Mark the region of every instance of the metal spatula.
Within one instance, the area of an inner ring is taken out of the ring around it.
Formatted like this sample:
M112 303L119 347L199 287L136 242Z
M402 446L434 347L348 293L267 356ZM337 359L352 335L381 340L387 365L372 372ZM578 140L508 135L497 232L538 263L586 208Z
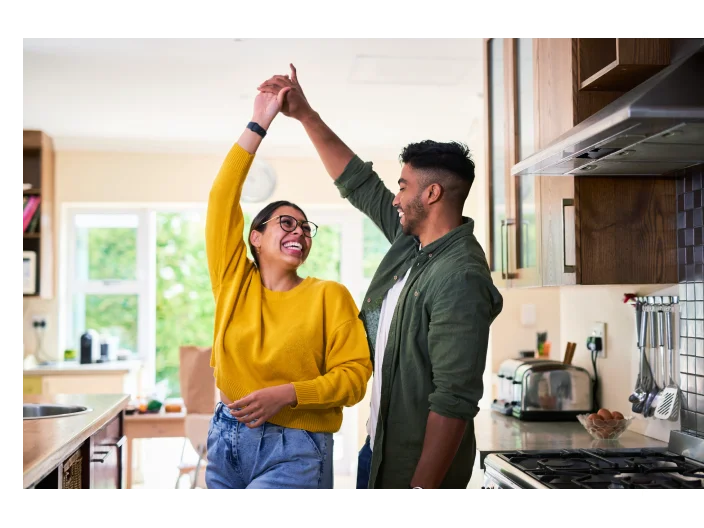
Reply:
M679 414L680 402L680 390L678 385L674 379L675 374L674 357L673 333L672 328L673 326L672 321L674 314L674 308L678 304L671 304L667 306L665 325L665 334L667 346L669 369L669 378L668 383L659 395L657 406L654 413L654 417L665 420L676 420Z

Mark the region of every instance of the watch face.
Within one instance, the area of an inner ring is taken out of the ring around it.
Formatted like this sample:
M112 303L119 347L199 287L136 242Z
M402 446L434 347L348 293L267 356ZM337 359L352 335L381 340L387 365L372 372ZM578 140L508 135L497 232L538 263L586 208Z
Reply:
M243 202L263 202L269 199L273 194L276 184L276 175L272 167L267 163L260 160L255 160L252 165L243 186L242 199Z

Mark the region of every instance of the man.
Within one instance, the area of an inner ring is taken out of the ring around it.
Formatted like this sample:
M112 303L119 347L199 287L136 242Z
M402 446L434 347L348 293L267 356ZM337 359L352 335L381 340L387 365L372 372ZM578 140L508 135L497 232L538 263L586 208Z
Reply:
M490 324L502 309L503 299L492 282L485 255L473 234L473 220L462 216L463 207L474 178L474 164L465 145L428 141L407 145L401 154L402 167L398 193L395 198L372 169L372 164L363 162L327 126L309 104L298 81L295 68L291 64L291 76L275 76L258 87L262 91L274 93L289 87L282 113L301 122L341 195L364 213L379 227L392 245L375 274L363 302L360 315L366 329L374 366L368 438L359 456L358 487L381 488L467 488L476 454L473 422L483 390L482 377L485 365Z

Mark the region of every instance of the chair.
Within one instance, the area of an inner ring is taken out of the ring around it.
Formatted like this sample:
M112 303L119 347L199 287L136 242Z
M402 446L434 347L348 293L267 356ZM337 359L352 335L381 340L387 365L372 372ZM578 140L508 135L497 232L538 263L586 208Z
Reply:
M207 463L207 435L214 408L218 400L218 393L214 377L214 373L210 363L211 347L181 346L179 350L181 393L186 411L185 424L185 438L180 462L178 467L179 471L175 487L178 488L181 478L185 475L189 475L191 490L197 486L204 487L204 470ZM185 463L183 459L188 441L198 455L198 459L195 464Z

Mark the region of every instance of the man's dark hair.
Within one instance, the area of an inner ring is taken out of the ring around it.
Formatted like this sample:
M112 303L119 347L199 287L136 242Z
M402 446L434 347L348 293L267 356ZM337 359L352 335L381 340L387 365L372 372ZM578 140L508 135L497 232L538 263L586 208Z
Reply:
M399 157L400 161L421 172L422 176L421 184L426 187L432 183L440 183L451 200L460 206L464 204L474 180L474 174L475 165L471 158L470 151L466 145L458 142L441 143L430 140L425 140L417 143L411 143L404 148Z
M270 224L262 225L266 222L271 219L274 212L279 208L284 206L288 206L298 210L307 221L307 216L301 208L295 204L288 201L281 200L273 202L264 207L255 217L252 221L250 229L250 236L252 231L256 231L263 233ZM251 253L256 265L259 266L259 260L255 249L248 236L248 241Z

